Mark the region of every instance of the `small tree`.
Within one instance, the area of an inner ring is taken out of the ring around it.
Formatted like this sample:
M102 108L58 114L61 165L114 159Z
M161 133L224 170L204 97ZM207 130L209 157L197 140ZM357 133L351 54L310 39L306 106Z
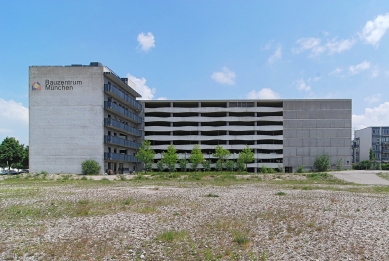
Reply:
M373 163L373 167L377 166L376 165L376 162L375 155L372 148L370 148L369 151L369 160Z
M204 157L201 150L200 146L196 144L193 148L189 159L191 163L192 167L192 169L196 171L198 167L199 164L204 161Z
M268 171L266 166L262 164L261 171L263 173L267 173Z
M163 172L165 167L163 162L162 159L158 161L157 164L157 168L159 172Z
M22 161L24 153L24 145L20 144L18 140L17 140L13 137L6 137L0 145L0 161L4 167L5 164L8 168L10 170L11 165L17 164L18 163Z
M81 164L82 174L87 175L94 175L99 174L101 167L98 163L98 162L92 159L90 159L83 161Z
M136 156L140 161L144 163L144 165L145 175L147 172L147 170L151 170L148 168L152 166L151 165L154 159L155 153L151 148L151 144L150 141L146 140L144 140L141 145Z
M179 165L182 172L184 170L186 173L187 165L188 161L187 160L183 158L184 159L182 159L179 161Z
M314 166L317 171L322 172L326 171L328 170L330 166L330 162L329 157L327 154L324 154L317 156L314 162Z
M216 164L216 168L221 171L223 167L223 165L226 159L231 156L231 154L229 150L223 148L221 145L217 145L215 149L215 153L213 153L213 156L217 158L218 158L218 160Z
M235 162L231 160L227 160L225 164L225 166L227 170L228 171L232 172L234 168L235 163L233 163Z
M211 170L211 165L209 160L205 160L203 163L204 170L208 172Z
M28 169L29 167L29 146L25 146L25 148L22 144L23 148L23 153L22 158L19 162L15 163L12 164L12 167L18 169L18 170L23 169Z
M237 162L236 163L236 167L239 172L243 172L245 169L245 163L238 158Z
M250 149L248 145L246 143L246 147L239 153L238 159L242 160L240 161L244 163L245 163L246 167L246 173L247 171L247 164L254 161L254 152Z
M169 145L167 149L167 152L163 152L162 156L162 160L165 165L166 163L167 168L169 169L169 173L174 172L176 167L177 166L175 166L178 160L178 156L175 149L174 145Z

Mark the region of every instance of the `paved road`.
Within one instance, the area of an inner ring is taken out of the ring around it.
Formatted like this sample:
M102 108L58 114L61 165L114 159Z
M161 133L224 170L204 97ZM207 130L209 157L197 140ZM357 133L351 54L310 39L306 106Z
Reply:
M337 178L342 179L349 182L353 182L359 184L364 184L383 185L389 185L389 180L384 179L377 176L376 173L385 172L385 173L389 173L389 171L371 170L349 170L351 171L332 172L328 172L333 175Z

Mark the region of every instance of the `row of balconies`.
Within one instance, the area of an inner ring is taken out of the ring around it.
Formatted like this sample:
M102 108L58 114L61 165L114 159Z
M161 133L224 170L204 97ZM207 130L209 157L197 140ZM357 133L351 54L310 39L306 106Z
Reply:
M107 143L116 145L130 148L135 149L139 149L141 145L141 144L134 141L128 140L114 136L105 135L104 138L104 142Z
M138 111L141 111L142 109L142 105L125 93L115 86L110 84L104 84L104 91L108 93L112 96L114 97L122 100L129 104L132 108Z
M115 113L119 113L121 116L126 118L133 122L138 124L142 123L142 118L124 108L118 105L111 101L104 101L104 108Z
M131 162L135 163L140 162L134 155L128 155L124 154L114 153L105 152L104 155L104 160L109 161L118 161L127 162Z

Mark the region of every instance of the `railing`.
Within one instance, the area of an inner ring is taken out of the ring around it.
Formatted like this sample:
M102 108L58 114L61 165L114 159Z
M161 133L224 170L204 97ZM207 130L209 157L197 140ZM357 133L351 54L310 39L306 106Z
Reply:
M142 136L142 131L139 130L130 126L124 124L120 122L110 118L104 118L104 125L108 127L112 126L122 130L133 134L136 136Z
M111 109L117 112L118 112L123 115L138 123L140 123L142 122L142 118L127 110L126 110L118 105L114 103L111 101L104 101L104 108L107 109Z
M135 149L139 149L141 145L142 144L140 144L136 142L124 139L118 137L105 135L104 138L104 142L106 143L110 143L123 146L126 147L134 148Z
M105 152L104 155L104 160L122 161L125 162L141 162L133 155L128 155L124 154L112 153Z
M126 94L118 88L116 86L109 84L104 84L104 91L107 92L111 92L127 102L137 110L141 111L142 109L142 105L139 103L137 101Z

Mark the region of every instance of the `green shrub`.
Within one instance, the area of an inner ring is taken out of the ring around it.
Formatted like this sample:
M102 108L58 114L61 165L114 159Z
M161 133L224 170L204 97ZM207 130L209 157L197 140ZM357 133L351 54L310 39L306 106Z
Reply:
M261 170L262 173L267 173L268 171L266 167L267 166L262 165Z
M304 173L304 167L302 166L298 166L296 170L297 173Z
M268 173L275 173L275 169L271 168L269 168L267 169Z
M209 162L209 160L205 160L203 163L204 170L208 172L211 170L210 160Z
M223 167L223 165L221 161L219 160L217 161L215 166L217 171L222 171Z
M329 155L323 154L321 155L316 157L316 158L314 162L314 166L317 171L322 172L327 171L329 169L330 165Z
M278 172L284 172L283 164L279 163L278 166Z
M81 163L82 173L82 174L87 175L92 175L99 174L101 168L98 163L98 162L92 159L87 159L89 160L86 160Z
M165 168L164 164L162 160L159 160L157 163L157 168L159 172L163 172Z
M225 164L225 166L228 172L229 171L233 171L234 167L234 165L235 165L233 161L229 160L227 160Z
M239 172L243 172L245 170L245 166L244 162L238 160L236 164L236 167Z
M187 167L187 163L189 162L185 159L181 159L179 162L180 170L182 171L186 171Z

